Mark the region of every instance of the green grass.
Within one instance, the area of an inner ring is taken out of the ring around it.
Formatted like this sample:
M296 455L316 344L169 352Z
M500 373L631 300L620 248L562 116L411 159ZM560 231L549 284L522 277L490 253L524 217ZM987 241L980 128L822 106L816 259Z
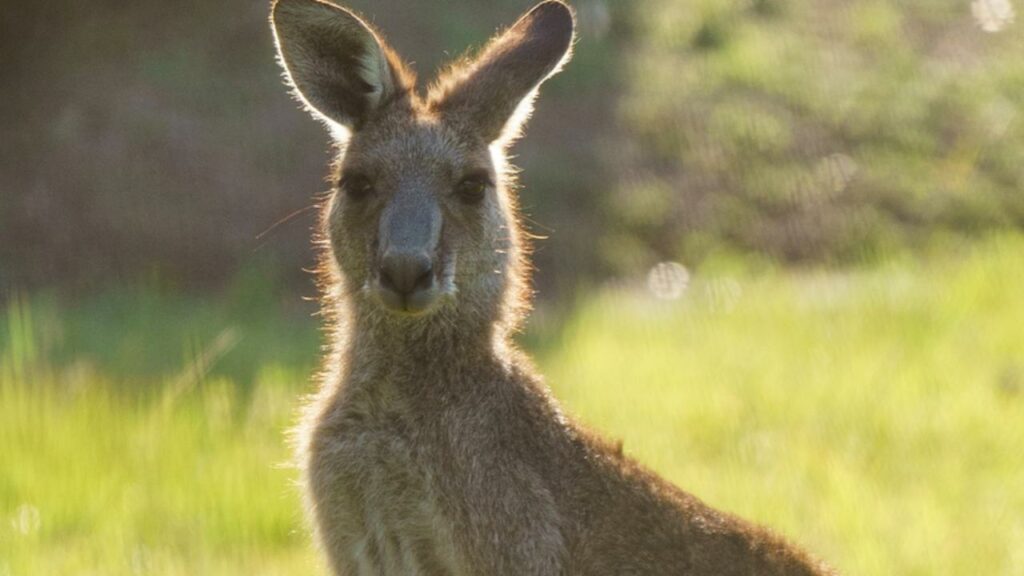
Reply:
M586 423L624 441L625 450L716 506L762 521L799 540L850 575L1022 575L1024 566L1024 238L1009 237L917 261L898 260L859 270L787 272L721 264L696 273L682 299L671 302L653 300L641 289L608 289L585 299L559 330L541 330L528 339L559 398ZM0 317L0 576L180 574L312 574L321 568L305 532L284 434L294 416L316 353L313 322L280 314L270 298L246 298L235 290L217 303L138 292L65 305L41 296L13 299Z

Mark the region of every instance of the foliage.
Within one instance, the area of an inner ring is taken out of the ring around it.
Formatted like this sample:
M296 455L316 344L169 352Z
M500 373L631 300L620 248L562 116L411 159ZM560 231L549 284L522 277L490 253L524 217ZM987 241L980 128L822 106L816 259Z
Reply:
M573 61L556 80L546 85L527 138L516 146L527 225L534 234L551 238L536 253L541 294L567 293L583 281L640 270L664 259L695 263L718 252L756 253L783 262L855 262L894 250L921 249L935 240L1024 227L1024 59L1020 21L995 30L974 22L970 0L886 1L737 0L649 1L576 0L580 34ZM0 19L0 49L12 63L0 68L0 90L7 100L0 115L0 291L41 285L82 291L152 274L190 288L222 287L253 256L278 259L292 287L307 286L301 268L310 266L311 197L323 190L328 138L287 96L274 61L265 3L242 0L181 3L141 0L128 7L107 0L85 4L61 0L57 4L23 3ZM343 3L367 14L427 81L439 65L486 40L498 25L511 23L533 0L418 2L348 0Z
M616 147L625 175L608 201L609 222L619 230L607 240L605 252L619 267L628 269L666 259L697 261L716 251L756 252L781 261L851 262L874 257L893 249L919 249L944 236L975 237L986 231L1024 227L1024 125L1019 114L1024 101L1024 36L1012 24L999 33L988 33L972 19L969 1L733 1L681 2L658 0L641 8L636 43L626 58L631 77L622 109L632 147Z
M829 559L846 574L1017 575L1024 572L1024 475L1018 450L1024 443L1024 303L1019 296L1024 238L1005 236L968 249L952 243L926 261L896 260L847 271L782 271L744 260L712 259L693 274L681 300L659 302L637 288L611 288L580 303L563 329L534 329L529 340L558 397L587 424L623 441L625 450L711 503L770 524ZM319 563L304 530L285 435L304 393L315 350L313 322L297 320L241 283L218 302L198 303L147 293L67 304L43 297L14 298L0 317L0 575L51 574L310 574ZM121 348L129 341L152 342L177 362L134 352L104 357L97 350ZM121 314L109 312L110 301L130 302ZM253 350L242 345L253 332L262 334ZM155 363L152 370L140 370L136 356ZM235 354L250 370L229 368ZM263 316L262 328L238 320ZM209 354L182 354L196 348Z
M221 288L252 258L277 259L294 290L310 285L301 268L313 266L308 233L315 222L311 199L325 190L329 147L326 131L299 109L283 84L267 19L268 1L173 2L144 0L127 5L106 0L88 3L59 0L49 3L23 3L0 18L0 51L14 64L0 67L0 91L6 104L0 108L0 295L8 288L43 287L86 292L107 287L121 280L155 275L187 288ZM539 255L542 260L565 259L578 244L576 230L599 225L592 212L576 210L579 198L596 207L594 166L600 162L588 144L603 124L591 119L609 116L610 99L603 97L614 55L591 35L581 42L578 61L547 91L527 141L517 149L527 170L527 208L537 207L545 228L567 229L568 240ZM509 25L532 0L452 0L443 4L390 0L341 2L367 15L428 82L441 64L486 41L499 25ZM589 22L591 10L580 7L581 18ZM566 165L573 165L574 178L565 178Z

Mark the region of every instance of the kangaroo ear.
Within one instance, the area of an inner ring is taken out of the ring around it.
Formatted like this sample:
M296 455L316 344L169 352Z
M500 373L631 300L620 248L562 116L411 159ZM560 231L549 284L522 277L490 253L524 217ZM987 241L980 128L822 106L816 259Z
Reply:
M296 94L312 113L330 124L343 126L351 131L357 131L370 115L390 98L409 89L400 63L372 29L350 11L319 0L275 0L271 18L279 60Z
M541 83L554 74L569 60L574 34L574 16L570 7L558 0L549 0L538 5L520 19L511 27L490 41L478 57L464 66L457 66L444 78L440 80L431 95L432 107L444 116L457 117L459 123L482 134L488 142L501 141L506 143L514 139L532 110L532 104Z

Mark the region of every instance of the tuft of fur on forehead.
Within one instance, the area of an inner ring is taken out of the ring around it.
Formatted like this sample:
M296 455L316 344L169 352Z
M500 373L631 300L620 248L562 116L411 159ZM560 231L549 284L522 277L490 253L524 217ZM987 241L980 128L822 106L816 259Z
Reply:
M560 0L542 2L505 31L495 36L476 57L464 59L450 66L430 87L424 105L419 102L414 75L374 28L353 12L321 0L275 0L272 9L272 22L279 59L296 96L313 115L326 122L341 141L389 108L392 102L401 101L417 115L438 116L467 135L504 146L515 140L532 109L532 104L540 85L570 60L574 35L574 12Z

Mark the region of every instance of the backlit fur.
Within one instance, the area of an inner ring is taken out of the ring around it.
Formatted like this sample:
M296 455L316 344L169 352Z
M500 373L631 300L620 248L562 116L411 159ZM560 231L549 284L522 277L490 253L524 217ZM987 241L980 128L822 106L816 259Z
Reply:
M345 128L331 179L335 183L353 171L372 175L376 193L368 200L356 201L336 186L323 202L317 243L320 249L319 281L328 343L316 396L310 399L297 432L297 449L308 508L320 545L336 575L574 575L675 574L696 576L832 574L827 568L768 531L711 508L663 480L565 416L538 374L511 340L529 306L527 238L518 221L513 177L504 152L542 81L567 61L571 42L571 11L561 2L546 2L473 58L452 68L424 94L418 93L411 75L374 32L370 36L388 60L384 72L396 83L370 104L338 98L343 109L332 109L328 96L306 102L320 115ZM411 201L438 202L445 218L437 253L443 297L432 313L410 317L387 310L373 296L379 215L405 193ZM495 182L480 205L466 205L450 194L461 172L485 169ZM279 9L284 3L304 11L314 0L279 0L275 5L275 28L281 28ZM316 61L289 62L289 38L279 38L283 61L291 71ZM498 99L493 106L473 109L474 101ZM546 58L543 66L515 60ZM307 79L289 78L300 92ZM326 4L309 7L321 18ZM337 8L339 19L356 17ZM487 117L487 110L497 110L500 118ZM328 82L343 86L350 77ZM511 81L494 75L520 75Z

